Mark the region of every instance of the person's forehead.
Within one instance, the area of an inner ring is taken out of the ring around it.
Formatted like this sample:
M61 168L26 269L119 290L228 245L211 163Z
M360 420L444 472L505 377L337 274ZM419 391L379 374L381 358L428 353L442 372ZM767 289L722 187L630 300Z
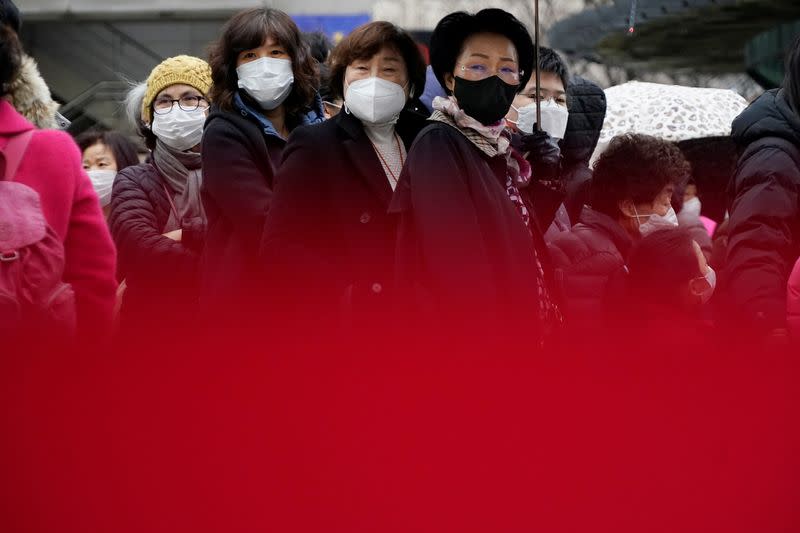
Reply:
M101 142L98 142L86 148L84 152L84 157L89 158L100 158L105 157L109 155L108 146Z
M183 84L174 84L164 89L159 93L157 97L168 96L178 98L185 95L198 95L201 93L197 89L189 85Z
M517 62L518 55L517 51L511 40L501 34L483 32L470 35L463 43L461 56L468 56L475 54L482 54L490 56L501 56Z
M562 94L566 94L564 86L559 76L551 72L541 72L540 75L541 89ZM535 74L531 76L531 77L523 92L526 93L533 93L537 90Z

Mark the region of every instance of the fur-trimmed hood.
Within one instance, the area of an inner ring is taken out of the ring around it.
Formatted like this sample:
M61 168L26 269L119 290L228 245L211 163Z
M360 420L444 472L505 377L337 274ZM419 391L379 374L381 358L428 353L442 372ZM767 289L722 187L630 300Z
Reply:
M33 58L24 54L18 77L11 85L7 97L15 109L38 128L43 129L58 129L58 124L56 120L56 113L60 105L53 100L49 88L39 72L37 65Z

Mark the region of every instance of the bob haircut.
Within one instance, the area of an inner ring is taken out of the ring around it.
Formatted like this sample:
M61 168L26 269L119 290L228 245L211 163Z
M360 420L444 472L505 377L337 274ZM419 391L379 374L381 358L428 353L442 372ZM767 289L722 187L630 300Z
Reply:
M519 68L522 72L517 92L522 92L530 79L534 66L535 53L533 41L525 26L511 14L501 9L489 8L472 15L465 12L455 12L444 17L437 25L431 37L430 52L431 65L438 81L448 94L450 93L445 84L445 74L453 74L458 56L462 53L465 40L476 33L490 33L502 35L510 40L517 50Z
M673 143L644 134L624 134L614 138L596 162L591 185L591 205L593 209L616 219L622 216L619 206L620 201L630 200L635 204L652 203L663 189L670 184L679 185L686 182L691 175L691 167L678 147Z
M383 21L378 21L362 25L349 34L334 50L330 59L331 68L330 77L330 92L337 98L344 98L343 89L346 68L355 61L369 59L379 52L385 46L393 48L403 57L406 65L409 81L409 89L411 98L421 96L424 89L426 70L425 62L416 43L408 33L391 23Z
M312 105L319 85L319 72L316 60L311 55L309 47L293 20L285 13L279 10L268 8L254 8L242 11L235 15L223 26L221 38L210 47L209 58L213 83L209 94L212 102L224 111L233 111L233 97L238 90L237 59L241 52L262 46L268 38L272 38L280 45L284 47L291 59L294 78L294 83L290 94L284 103L288 115L294 115L304 110Z
M109 131L89 130L77 136L76 141L82 154L88 148L97 144L103 144L109 148L113 154L118 171L130 166L139 165L139 160L136 145L129 139L125 136L117 132Z

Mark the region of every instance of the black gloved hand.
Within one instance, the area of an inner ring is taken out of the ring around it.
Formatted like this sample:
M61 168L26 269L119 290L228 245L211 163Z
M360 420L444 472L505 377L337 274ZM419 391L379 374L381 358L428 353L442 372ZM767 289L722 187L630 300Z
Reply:
M522 153L526 154L526 159L531 163L533 174L533 179L543 182L552 182L557 181L560 173L561 154L557 141L544 131L535 131L530 134L522 134L520 140L520 146Z

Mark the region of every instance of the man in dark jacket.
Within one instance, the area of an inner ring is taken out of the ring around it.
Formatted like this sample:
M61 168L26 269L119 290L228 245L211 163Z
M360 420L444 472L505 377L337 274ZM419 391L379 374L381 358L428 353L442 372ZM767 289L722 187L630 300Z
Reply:
M689 175L689 166L675 145L649 136L630 134L615 138L597 162L591 184L591 208L586 207L571 232L563 232L550 243L549 249L562 300L562 308L566 324L573 330L593 330L603 325L603 319L609 307L621 300L621 294L608 294L610 282L623 275L629 250L642 231L656 219L665 216L671 209L671 199L676 184L682 182Z
M577 223L583 207L589 200L589 191L592 174L589 164L592 155L597 145L606 114L606 99L604 91L595 83L579 76L573 76L567 87L568 108L570 112L564 139L560 143L562 159L561 180L565 188L566 196L564 203L572 223Z
M758 337L769 334L785 338L786 316L786 290L788 277L800 252L800 112L800 39L797 39L787 61L787 76L782 89L769 91L762 95L735 120L732 127L732 136L742 152L729 189L730 213L728 245L724 275L721 280L722 297L720 306L727 321L741 331L743 326Z

